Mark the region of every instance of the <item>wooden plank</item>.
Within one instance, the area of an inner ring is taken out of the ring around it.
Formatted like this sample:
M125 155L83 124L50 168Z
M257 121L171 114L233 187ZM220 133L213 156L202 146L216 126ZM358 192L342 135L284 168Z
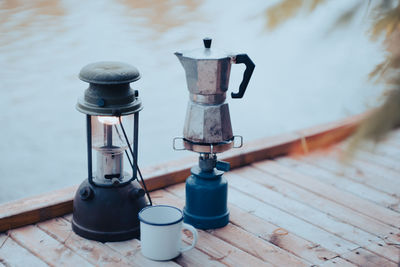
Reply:
M35 226L28 226L9 231L11 237L15 241L20 245L27 249L36 256L51 266L95 266L90 263L78 255L61 243L55 239L51 237L41 230Z
M328 250L315 243L306 240L294 234L289 232L286 234L281 235L276 233L281 229L278 226L270 223L233 205L229 205L230 215L230 222L246 231L279 247L297 256L314 264L319 264L323 263L327 260L338 256L338 254ZM182 183L171 186L165 189L184 200L185 194L184 189L185 185Z
M365 247L363 248L378 255L380 255L396 263L400 263L400 243L396 242L397 246L392 244L391 245L389 241L387 244L384 240L378 243L372 243Z
M360 120L366 114L360 114L345 119L312 127L308 129L286 134L281 134L278 136L269 137L258 140L245 143L241 149L230 150L222 155L221 159L230 162L232 169L250 164L262 160L275 157L296 151L298 147L302 147L302 139L306 138L312 143L319 144L319 148L333 144L342 140L354 131ZM146 177L146 184L151 191L171 185L184 182L186 177L190 175L190 168L197 163L197 157L192 156L187 158L148 168L143 171ZM310 150L318 148L316 147L311 147Z
M388 225L361 213L356 212L352 209L338 203L332 200L325 198L325 196L317 194L312 191L308 191L307 188L302 188L289 182L274 176L265 176L266 178L262 178L260 173L257 173L257 169L251 169L249 171L253 180L263 185L280 192L306 204L322 210L336 217L345 222L353 225L365 230L382 238L387 236L394 235L395 233L399 232L397 228L388 226ZM240 169L234 173L242 176ZM264 176L268 173L264 172L263 171ZM319 176L320 178L319 172L315 172ZM392 231L394 234L390 234Z
M73 214L71 213L64 215L63 218L70 222L72 222Z
M146 182L146 185L149 191L159 190L157 189L163 188L172 184L180 183L184 181L186 177L190 175L190 168L197 163L198 159L197 155L193 155L177 160L171 161L166 163L148 167L143 169L143 175Z
M367 116L368 112L350 117L340 122L335 122L331 123L331 126L325 125L317 126L307 129L301 130L296 132L300 137L300 142L296 142L290 149L287 153L293 155L306 154L312 151L324 149L345 139L354 132L357 128L361 120ZM335 128L335 131L327 131L326 128Z
M398 160L400 160L400 150L399 146L391 144L392 143L382 142L381 143L377 143L373 148L373 151L378 154L383 156L392 158ZM366 149L363 147L361 147L361 149Z
M323 230L281 210L266 204L256 199L233 188L230 188L230 193L228 196L230 202L239 207L280 227L305 239L318 244L327 249L336 253L340 254L356 248L356 244L347 241Z
M326 183L335 187L341 190L346 191L360 197L376 203L382 206L400 212L400 201L399 199L388 194L365 185L349 179L345 179L344 177L315 165L310 164L307 162L298 160L297 158L289 157L283 157L275 160L278 163L308 176L318 179L322 182Z
M380 266L391 267L395 267L399 266L397 264L386 259L378 256L377 255L362 248L357 249L342 255L341 257L359 266L366 267L373 267Z
M326 231L336 235L348 241L353 242L361 246L365 246L371 242L379 242L381 239L371 234L349 224L340 221L334 218L334 214L330 215L325 213L319 209L316 209L290 198L280 194L272 190L238 176L231 174L229 177L229 181L231 186L244 193L249 192L248 194L266 204L273 206L297 217Z
M230 162L232 169L249 164L253 162L285 154L289 151L290 147L297 142L299 142L299 136L295 133L290 133L277 136L265 138L247 143L240 149L231 150L225 153L220 159ZM192 156L187 158L173 161L153 167L146 168L143 172L146 180L146 184L150 191L155 190L171 185L184 182L190 174L190 168L196 164L198 160L197 156ZM335 129L329 129L333 131Z
M0 234L0 251L1 253L1 249L4 244L8 238L8 235L6 234ZM0 266L6 266L5 263L6 265L4 258L3 259L0 255Z
M0 234L0 249L2 247L5 242L9 237L7 234Z
M388 153L392 154L391 158L393 158L395 160L400 160L400 155L398 151L399 149L400 151L400 139L398 140L389 140L389 142L383 142L384 145L386 145L391 148L391 151ZM400 130L397 130L398 133ZM397 153L396 151L397 149ZM384 152L383 154L385 154ZM380 146L380 143L379 144Z
M309 192L249 167L246 167L229 174L228 179L230 184L237 189L243 192L251 192L252 196L290 213L294 215L342 238L355 243L361 246L373 246L379 244L383 238L390 236L397 241L399 231L365 216L367 218L361 218L363 214L354 214L354 211L348 209ZM389 259L397 259L400 250L395 251L386 251L380 255L384 256L389 256ZM314 208L315 209L306 208L299 203L301 202ZM286 200L283 195L293 199L293 201ZM363 230L365 228L369 229L369 233ZM279 191L282 195L274 193ZM249 179L256 182L256 183L249 181ZM391 234L391 231L396 231ZM385 251L385 248L380 249Z
M38 227L67 247L96 266L128 266L126 265L140 266L140 264L136 264L136 262L131 262L125 258L122 254L116 252L102 243L85 239L75 234L72 230L70 222L61 218L56 218L38 224Z
M232 224L229 224L223 228L208 231L213 235L218 237L228 243L252 255L265 261L273 264L279 266L309 266L309 263L282 249L275 245L255 236Z
M307 151L312 151L316 149L321 149L332 145L343 140L351 134L358 126L360 122L368 113L361 114L349 117L343 120L327 123L291 133L277 136L278 137L269 137L245 144L244 148L239 150L231 150L224 153L222 159L231 163L232 169L238 167L244 166L248 164L266 159L288 154L304 154L304 144L307 143Z
M186 252L174 260L179 264L169 261L163 262L153 261L148 259L143 256L140 251L140 241L136 239L126 241L118 242L110 242L106 243L106 245L122 254L133 262L136 262L143 266L175 266L179 265L186 266L193 266L204 267L205 262L209 266L213 266L217 267L226 266L221 263L215 259L211 258L196 248ZM157 198L155 194L159 193L156 191L151 193L152 197ZM72 218L72 215L67 215L63 217L67 217L71 222Z
M337 258L334 258L325 262L325 263L320 266L322 267L354 267L358 266L340 257L335 257Z
M373 177L377 180L381 181L385 179L389 182L391 182L392 186L397 188L400 189L400 173L397 171L387 168L384 167L374 163L369 163L368 161L360 160L359 158L355 157L354 159L349 162L350 166L357 168L362 171L368 175ZM344 153L342 149L341 149L337 152L340 153Z
M214 259L219 261L224 264L230 266L241 266L245 267L252 266L273 266L272 264L263 261L258 258L243 251L202 230L199 230L198 240L197 247L203 252L207 254Z
M26 198L0 205L0 232L2 232L22 226L27 225L63 215L72 211L72 199L78 186L73 186L34 197L30 198Z
M218 261L229 266L274 266L267 262L263 261L259 258L244 251L214 236L208 232L198 229L199 238L195 247L213 259ZM166 204L182 208L183 203L181 199L175 197L166 191L164 190L160 190L154 193L154 202L158 204ZM232 236L230 237L233 239L236 237ZM187 242L191 242L191 240L186 240Z
M53 220L62 220L59 226L52 221L45 222L40 224L40 227L51 234L56 236L57 239L64 240L66 239L73 244L65 243L74 250L77 250L91 248L89 253L85 253L84 257L89 257L93 261L100 262L96 264L104 265L104 263L99 263L104 260L99 258L100 255L112 255L112 259L122 264L127 264L135 266L177 266L179 265L171 261L161 262L152 261L143 256L140 251L140 241L136 239L118 242L113 242L101 243L84 239L72 233L71 224L72 218L72 214L68 214L61 218L57 218ZM69 241L72 235L74 241ZM121 256L124 259L120 260Z
M29 266L34 266L43 267L48 265L37 257L24 248L19 245L5 234L0 235L0 262L5 266L18 266L22 267Z
M343 120L314 127L301 131L262 139L246 143L243 148L229 151L221 158L231 163L231 168L235 168L265 159L287 154L290 151L294 151L304 143L304 138L313 143L326 146L343 139L351 133L365 114L350 117ZM8 230L64 215L72 212L72 200L78 186L68 188L51 192L41 195L0 205L0 233ZM196 156L192 156L187 158L148 168L143 169L143 173L146 180L146 185L150 191L165 187L174 184L182 182L190 175L190 168L196 163ZM330 136L327 140L326 135ZM325 140L320 142L319 139Z
M265 138L245 143L242 148L238 149L232 149L226 152L221 155L220 159L229 162L231 165L231 169L247 165L253 162L259 161L268 158L273 158L277 156L285 155L295 144L300 142L299 135L296 133L289 133L277 136Z
M337 254L324 248L318 244L311 242L300 237L266 221L243 210L233 205L229 205L230 213L230 219L233 224L255 235L260 238L265 240L297 256L314 264L320 264L331 258L335 257ZM283 230L283 235L278 231Z
M391 210L382 207L374 203L367 201L347 192L339 190L333 187L323 183L314 178L295 172L288 168L280 165L278 163L271 161L265 161L260 163L256 163L254 166L266 172L276 176L298 186L315 193L328 199L359 212L391 226L398 228L400 224L400 214Z
M361 149L355 153L357 158L369 163L370 164L376 164L389 169L393 170L397 172L400 172L400 167L399 160L391 157L385 156L379 155L381 154L376 153L372 150L363 149L362 151Z
M109 242L105 244L108 248L124 256L125 260L127 260L131 265L138 266L150 266L148 267L155 266L153 267L160 266L181 266L173 261L165 261L161 262L150 260L143 256L140 250L140 241L136 239L129 240L120 242Z
M309 264L290 253L287 252L272 244L249 233L238 227L231 224L229 224L223 228L207 231L211 234L218 237L222 240L262 260L276 265L285 266L308 266ZM159 194L163 200L167 199L183 208L184 202L182 199L165 192L160 192Z
M210 257L199 250L197 249L193 249L189 251L182 254L176 259L174 260L178 263L183 266L196 267L203 267L207 266L214 267L222 267L227 266L218 261L218 259Z
M290 151L292 147L301 142L300 140L299 133L294 133L282 134L278 136L269 137L245 143L242 148L231 150L223 154L221 159L230 162L232 169L249 164L253 162L286 154ZM146 178L146 184L151 191L166 187L167 186L179 183L184 182L190 174L190 168L197 163L197 156L192 156L187 158L173 161L153 167L146 168L143 172ZM350 125L357 123L357 119L352 117L339 122L330 123L319 127L317 132L310 129L307 131L316 138L328 132L334 132Z
M399 188L398 183L394 184L392 180L381 176L380 178L370 174L362 168L349 165L345 165L340 162L330 155L315 154L305 157L299 159L307 162L314 165L319 166L328 170L344 177L369 186L376 189L389 194L396 197L400 197ZM378 178L380 183L377 183Z
M291 133L281 134L278 136L269 137L245 143L241 149L235 149L225 152L220 159L230 162L232 169L247 165L255 162L303 150L303 145L305 138L308 143L308 151L326 147L345 139L358 127L360 121L365 117L367 113L356 115L341 120L320 125ZM190 174L190 168L197 162L197 158L193 156L183 159L173 161L153 167L148 168L143 171L146 177L146 184L151 191L171 185L183 182Z

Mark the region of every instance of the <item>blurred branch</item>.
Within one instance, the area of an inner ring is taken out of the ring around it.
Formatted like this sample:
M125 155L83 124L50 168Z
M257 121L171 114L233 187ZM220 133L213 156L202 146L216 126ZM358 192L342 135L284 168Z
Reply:
M356 2L353 6L346 11L337 18L334 24L334 28L339 27L343 27L349 24L354 18L356 14L361 8L364 5L365 1L361 1L363 0Z
M361 124L355 133L351 138L345 156L345 160L351 159L357 150L359 146L367 140L377 143L383 140L389 132L400 127L400 88L398 87L390 91L389 91L385 101L382 105L371 113Z
M307 15L308 15L315 11L318 6L324 4L329 0L283 0L275 5L271 7L267 8L265 13L266 17L266 29L273 30L300 13L302 10ZM345 11L342 15L338 17L334 24L332 28L348 25L347 24L352 21L356 14L365 3L365 0L358 0L352 7ZM369 6L370 1L368 1Z
M274 29L281 25L281 24L294 16L300 9L303 5L304 0L283 0L283 1L270 8L266 9L267 25L266 23L267 28L272 29Z
M369 32L373 41L375 41L384 34L385 39L384 43L386 47L387 55L384 61L376 66L371 72L369 76L372 80L374 78L381 82L385 82L387 89L387 95L383 104L371 113L371 115L364 120L354 135L349 147L349 154L352 154L363 141L368 140L375 142L382 140L387 133L400 126L400 30L400 0L381 0L379 4L376 4L371 12L373 21ZM308 14L312 13L318 6L327 2L327 0L284 0L279 3L271 7L266 10L266 27L270 30L275 29L285 22L297 15L302 9ZM367 1L359 0L357 2L338 17L332 27L331 30L348 25ZM367 15L368 15L372 1L368 0Z
M386 37L388 37L397 29L400 22L400 8L399 3L395 8L389 9L387 11L387 6L381 6L381 5L375 8L376 16L375 21L372 27L371 32L371 37L375 40L384 32L386 33Z

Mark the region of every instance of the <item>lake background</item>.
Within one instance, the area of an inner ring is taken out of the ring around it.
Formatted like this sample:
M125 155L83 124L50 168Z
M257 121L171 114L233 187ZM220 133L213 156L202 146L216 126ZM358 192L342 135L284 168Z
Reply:
M384 52L380 42L371 42L367 34L371 19L361 10L353 22L345 27L331 30L335 20L351 5L351 1L336 0L319 7L312 15L299 14L272 32L265 28L265 9L280 1L212 1L168 0L164 1L126 0L103 0L89 1L67 0L18 1L4 0L0 2L0 143L0 203L80 183L87 176L85 116L75 110L76 100L88 86L77 78L80 69L88 63L107 60L122 61L136 66L143 77L131 86L139 91L144 107L140 114L139 165L145 167L188 156L193 153L172 151L172 138L182 135L184 120L188 98L184 70L173 53L177 51L202 47L202 37L213 37L213 46L230 52L247 53L257 66L243 99L228 99L234 134L243 135L245 142L263 137L276 135L343 118L350 115L360 113L377 104L383 87L368 81L368 74L383 58ZM229 92L237 91L244 69L243 64L232 66Z

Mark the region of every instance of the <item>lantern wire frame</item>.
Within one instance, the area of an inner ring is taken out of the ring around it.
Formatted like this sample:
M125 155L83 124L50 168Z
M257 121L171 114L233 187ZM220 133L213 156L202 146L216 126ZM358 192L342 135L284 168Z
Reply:
M118 116L121 128L127 144L130 152L132 156L133 160L131 160L127 151L125 150L129 162L133 170L135 167L138 172L147 196L149 200L150 204L151 207L152 205L152 201L149 193L147 189L146 185L139 167L138 166L137 161L134 154L130 144L125 130L123 125L121 116Z

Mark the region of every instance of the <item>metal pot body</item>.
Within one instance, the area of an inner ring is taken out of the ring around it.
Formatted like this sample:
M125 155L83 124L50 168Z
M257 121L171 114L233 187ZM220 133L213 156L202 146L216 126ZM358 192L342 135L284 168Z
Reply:
M231 66L231 58L229 57L218 59L207 59L201 60L184 57L180 57L181 63L184 69L185 69L187 85L193 99L198 95L197 99L201 102L207 104L223 103L226 97L226 92L228 89ZM200 97L202 96L211 96L208 98Z
M228 53L215 49L211 49L211 38L202 39L205 47L188 51L176 52L175 54L184 68L186 77L187 85L190 95L185 121L183 137L183 145L185 149L201 153L219 153L227 150L233 147L233 135L228 105L225 101L228 88L231 68L231 64L244 63L246 67L241 84L237 93L231 93L232 98L241 98L245 92L255 66L254 64L246 54L236 54Z
M233 139L233 135L230 117L228 104L226 103L214 105L208 105L200 104L189 100L186 116L183 135L185 139L194 143L205 144L216 144L228 141Z

